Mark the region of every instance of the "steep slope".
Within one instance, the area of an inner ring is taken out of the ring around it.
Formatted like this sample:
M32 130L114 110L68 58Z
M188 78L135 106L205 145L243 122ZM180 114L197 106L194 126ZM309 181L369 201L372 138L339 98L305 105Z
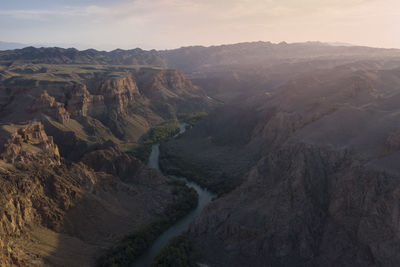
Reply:
M62 156L75 160L80 157L95 144L111 140L117 143L128 143L137 142L151 127L164 121L176 118L178 114L199 111L206 111L213 105L200 88L193 86L179 71L173 70L144 67L138 67L70 65L51 65L23 64L5 68L4 75L1 79L0 89L1 99L0 121L4 123L15 122L24 122L30 120L39 120L43 122L47 131L55 138L55 142L59 145ZM28 70L33 70L32 74L24 74Z
M180 114L207 110L213 105L200 88L194 86L178 71L154 67L110 65L61 64L86 62L85 56L92 51L81 52L56 49L24 49L20 51L8 51L9 61L0 66L0 148L1 217L0 222L0 262L6 266L93 266L95 259L102 253L127 235L159 218L172 205L178 205L182 199L167 179L158 172L148 168L140 161L122 151L137 145L150 128L167 120L174 119ZM126 60L128 64L148 64L130 61L130 57L137 59L136 52L115 51L98 62L115 62L119 64ZM35 62L58 63L54 64L36 64ZM88 62L93 63L94 58L88 58ZM97 52L92 57L100 57Z
M400 70L395 62L389 66L384 63L366 61L348 64L298 75L281 86L276 91L262 90L236 102L231 102L192 129L191 134L176 141L167 150L174 155L191 155L191 160L197 162L218 162L217 158L224 157L225 162L219 162L221 169L229 169L229 164L241 169L243 184L230 193L213 202L191 227L190 235L195 245L198 261L213 266L395 266L400 262L399 215L400 171L398 167L398 127L400 123L397 103L400 86ZM222 118L226 119L223 127L218 127ZM236 105L242 107L237 111L231 109ZM245 164L245 159L252 159L249 164ZM250 158L246 151L251 151Z
M1 136L2 142L1 161L1 217L0 221L1 245L1 262L6 265L27 266L37 265L68 266L78 264L85 267L92 263L97 254L137 227L149 222L155 216L161 213L166 206L174 200L165 178L160 174L143 166L139 161L126 155L124 159L113 156L117 148L109 152L109 157L114 159L113 165L121 172L125 166L130 167L123 176L108 169L102 169L103 172L97 172L81 163L67 163L60 156L57 146L44 130L43 125L38 122L24 125L3 125ZM61 242L67 240L66 244Z

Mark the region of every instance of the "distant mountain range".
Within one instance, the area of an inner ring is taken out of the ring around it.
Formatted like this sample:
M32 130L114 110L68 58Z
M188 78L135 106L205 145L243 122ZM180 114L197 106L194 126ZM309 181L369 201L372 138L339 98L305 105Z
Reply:
M5 62L12 62L16 61L21 62L55 64L111 64L134 65L147 65L163 67L170 67L183 70L188 73L204 69L210 70L218 66L230 66L235 65L239 66L260 65L270 64L276 61L297 59L295 60L301 60L307 58L323 58L328 59L333 57L338 58L370 58L400 56L400 50L396 49L385 49L357 46L331 44L316 42L294 43L290 44L283 42L276 44L269 42L250 42L227 45L215 46L206 47L198 46L184 47L177 49L159 51L155 50L148 51L137 48L128 50L118 49L109 52L90 49L80 51L74 48L45 47L37 48L31 46L19 49L0 51L0 61ZM23 44L13 43L6 43L0 42L0 47L13 47L24 46Z
M147 51L138 48L130 50L125 50L117 49L110 52L100 51L94 49L90 49L82 51L72 48L67 49L55 47L41 48L36 48L31 46L20 49L10 50L4 51L0 51L0 61L13 61L35 63L58 64L112 64L135 65L165 66L165 63L163 59L155 50Z

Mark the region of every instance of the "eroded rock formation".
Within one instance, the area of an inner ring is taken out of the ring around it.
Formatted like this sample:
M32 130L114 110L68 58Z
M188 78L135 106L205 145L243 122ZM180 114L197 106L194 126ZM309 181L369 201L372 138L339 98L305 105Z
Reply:
M92 152L85 156L84 160L90 167L82 163L66 162L60 158L58 148L51 137L47 136L42 124L38 122L33 122L26 125L3 125L0 167L0 232L1 236L0 251L0 259L3 265L27 266L48 264L53 266L92 265L98 252L111 245L133 229L151 220L156 214L160 214L173 199L165 178L157 172L149 169L137 160L121 152L115 144L105 144L98 152L108 149L107 156L103 161ZM64 238L68 240L67 250L74 254L77 258L69 258L58 238ZM100 167L89 163L101 164L108 163L109 159L110 164ZM45 244L46 250L35 244Z
M38 122L33 122L26 125L13 125L3 126L3 133L1 137L4 140L3 147L1 151L0 158L6 162L14 164L18 163L22 164L26 162L35 161L39 164L47 164L50 166L56 166L61 164L59 151L57 145L54 144L52 137L47 135L42 124Z

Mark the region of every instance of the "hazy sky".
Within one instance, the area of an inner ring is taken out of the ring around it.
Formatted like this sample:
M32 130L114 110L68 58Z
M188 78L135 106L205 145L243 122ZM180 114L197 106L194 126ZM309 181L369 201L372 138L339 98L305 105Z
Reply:
M93 47L98 49L131 48L137 47L162 49L191 45L208 45L249 41L296 42L309 41L342 42L380 47L400 47L400 0L394 0L106 0L0 0L0 41L8 41L12 42L68 45L83 48Z

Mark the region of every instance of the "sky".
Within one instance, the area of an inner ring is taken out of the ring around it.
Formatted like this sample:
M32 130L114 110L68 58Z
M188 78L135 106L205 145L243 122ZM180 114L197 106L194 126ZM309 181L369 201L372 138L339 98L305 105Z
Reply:
M79 49L91 48L109 50L118 48L127 49L138 47L145 49L168 49L192 45L204 45L204 46L254 41L289 42L321 41L326 42L340 42L377 47L400 48L400 0L394 0L106 0L0 0L0 41L68 47L75 47Z

